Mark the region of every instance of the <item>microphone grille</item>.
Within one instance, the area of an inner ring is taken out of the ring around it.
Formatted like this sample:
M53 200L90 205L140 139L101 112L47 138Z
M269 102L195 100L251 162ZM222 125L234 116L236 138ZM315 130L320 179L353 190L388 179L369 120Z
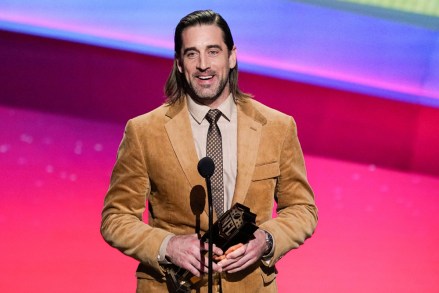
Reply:
M215 168L215 166L213 160L209 157L203 157L199 162L197 168L199 173L203 178L207 178L212 176L214 172Z

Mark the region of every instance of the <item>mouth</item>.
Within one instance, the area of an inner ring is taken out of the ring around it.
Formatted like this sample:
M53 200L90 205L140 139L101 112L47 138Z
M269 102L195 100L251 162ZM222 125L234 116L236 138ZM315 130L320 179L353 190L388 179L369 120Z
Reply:
M199 75L196 77L202 81L205 81L210 80L215 76L213 75Z

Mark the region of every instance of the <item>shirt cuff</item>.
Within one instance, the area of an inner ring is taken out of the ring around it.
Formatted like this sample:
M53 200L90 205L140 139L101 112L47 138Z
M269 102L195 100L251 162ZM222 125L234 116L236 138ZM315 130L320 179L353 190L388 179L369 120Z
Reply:
M167 235L162 242L160 247L158 256L157 258L160 265L164 265L173 264L167 260L165 256L166 256L166 249L168 244L170 240L174 235Z

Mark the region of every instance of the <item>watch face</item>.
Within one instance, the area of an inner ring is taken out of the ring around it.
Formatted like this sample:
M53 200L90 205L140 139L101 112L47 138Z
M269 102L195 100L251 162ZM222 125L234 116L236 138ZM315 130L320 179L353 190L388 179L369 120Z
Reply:
M267 232L265 232L266 234L266 241L268 249L267 250L269 253L272 249L273 243L273 239L271 234Z

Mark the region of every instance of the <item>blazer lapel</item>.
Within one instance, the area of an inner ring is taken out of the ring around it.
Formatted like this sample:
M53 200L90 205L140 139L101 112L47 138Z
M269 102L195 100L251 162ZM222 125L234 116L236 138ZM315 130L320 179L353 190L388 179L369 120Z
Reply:
M245 198L251 182L256 162L260 139L261 137L262 127L266 122L266 118L253 107L251 101L240 103L238 103L238 147L237 154L238 166L236 182L232 204L244 202Z
M165 115L171 119L164 125L170 141L181 166L190 185L193 187L197 185L203 185L203 181L197 170L198 158L194 145L192 132L189 118L189 114L185 100L171 106Z

